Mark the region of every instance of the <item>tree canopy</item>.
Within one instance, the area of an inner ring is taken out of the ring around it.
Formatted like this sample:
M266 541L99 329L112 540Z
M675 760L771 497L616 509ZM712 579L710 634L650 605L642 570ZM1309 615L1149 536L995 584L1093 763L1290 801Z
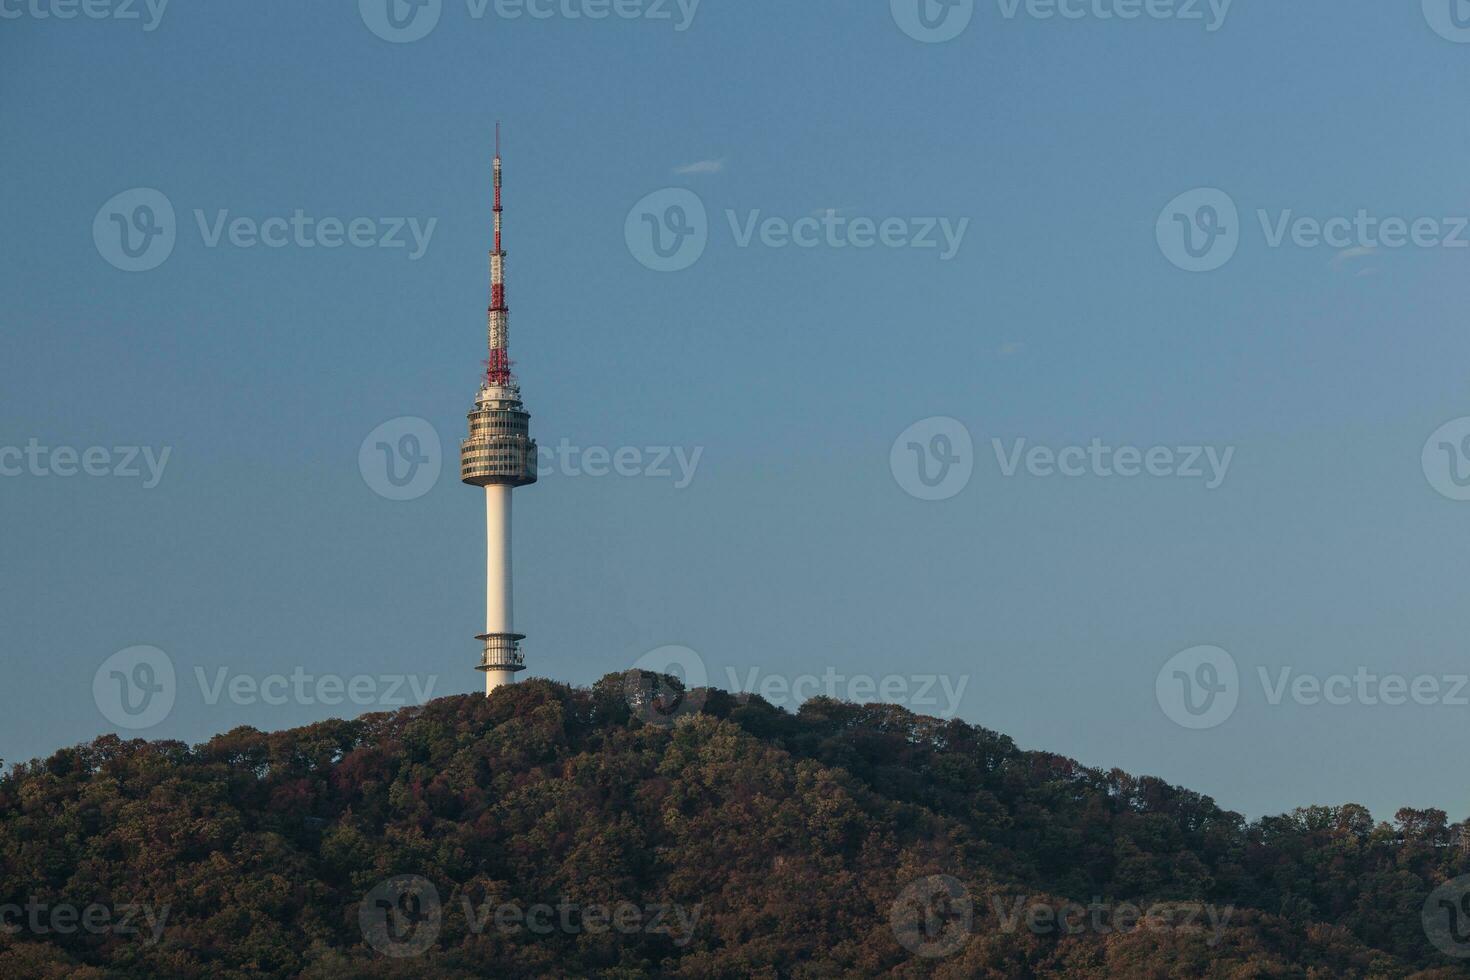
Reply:
M270 734L241 727L198 745L105 737L17 767L0 779L0 975L19 977L479 976L728 977L934 976L939 977L1445 977L1469 975L1470 903L1447 889L1470 870L1466 828L1436 810L1405 810L1379 824L1360 805L1314 806L1251 823L1200 795L1151 778L1089 768L1057 755L1019 750L1007 736L961 722L916 715L900 707L812 699L794 713L715 689L689 693L686 716L668 721L634 695L625 675L611 675L589 689L536 680L477 695ZM1432 936L1425 919L1444 912L1446 933Z

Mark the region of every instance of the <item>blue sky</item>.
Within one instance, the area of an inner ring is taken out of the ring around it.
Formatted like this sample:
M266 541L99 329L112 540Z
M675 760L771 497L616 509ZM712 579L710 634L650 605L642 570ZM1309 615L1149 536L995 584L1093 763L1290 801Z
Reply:
M1420 459L1431 432L1469 414L1466 249L1445 244L1470 208L1463 98L1470 50L1430 3L1234 2L1224 16L1103 18L1120 0L1067 8L1084 16L1041 18L1047 7L978 2L964 31L940 44L911 38L887 4L706 1L669 18L609 18L515 17L447 0L432 31L407 44L383 40L353 4L166 5L157 20L38 18L49 0L5 0L0 28L0 131L4 131L0 447L168 447L162 476L0 476L0 639L10 680L0 691L0 757L14 763L118 728L99 709L92 682L109 656L141 644L164 650L179 673L176 703L144 736L199 740L241 724L273 729L363 709L204 696L197 676L434 676L434 695L472 690L483 595L483 504L452 472L483 351L492 123L504 123L512 348L540 444L637 450L645 471L664 446L700 456L691 480L554 470L517 496L517 612L533 674L585 684L669 643L696 650L713 680L847 676L965 679L957 715L1087 763L1166 777L1252 815L1313 803L1363 802L1384 818L1403 804L1470 814L1470 789L1454 758L1470 711L1448 692L1467 667L1463 558L1470 511ZM1029 446L1233 447L1225 479L1004 474L995 449ZM375 493L358 466L361 443L380 423L421 417L442 441L449 464L425 494L400 502ZM827 214L846 222L967 223L958 248L778 246L735 230ZM1239 668L1235 710L1208 729L1174 723L1155 684L1170 657L1203 644L1225 649ZM931 417L955 418L972 439L971 479L947 500L919 500L889 464L899 434ZM1201 187L1222 191L1237 210L1234 255L1210 272L1181 270L1155 234L1166 204ZM679 272L648 269L626 233L634 204L671 187L691 191L707 213L705 251ZM124 272L98 246L110 199L136 188L156 189L176 211L174 248L155 269ZM1445 696L1427 704L1271 702L1259 671L1324 680L1357 671L1439 679ZM313 225L366 219L364 242L416 221L426 247L210 244L210 228L245 217L244 230L300 211ZM1358 216L1434 219L1435 245L1271 245L1278 223Z

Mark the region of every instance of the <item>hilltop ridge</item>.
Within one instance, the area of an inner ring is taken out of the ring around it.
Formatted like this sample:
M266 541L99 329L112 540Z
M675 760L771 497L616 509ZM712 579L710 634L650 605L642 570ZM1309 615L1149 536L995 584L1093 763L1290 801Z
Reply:
M1425 912L1430 893L1470 871L1464 825L1449 825L1441 811L1400 810L1393 823L1376 823L1361 806L1315 806L1252 822L1189 790L1020 748L1000 733L891 706L812 699L794 713L713 688L683 693L674 678L612 674L588 689L535 679L482 696L445 697L422 706L271 733L241 727L196 746L105 737L17 767L0 782L0 974L19 977L474 976L718 977L919 976L1465 977L1454 930L1431 937Z

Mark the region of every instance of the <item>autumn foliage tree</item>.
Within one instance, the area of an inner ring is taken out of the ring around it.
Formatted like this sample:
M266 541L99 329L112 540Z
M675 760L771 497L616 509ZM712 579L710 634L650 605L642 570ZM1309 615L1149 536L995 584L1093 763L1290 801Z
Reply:
M1088 768L1054 754L1021 751L1002 734L893 707L813 699L795 713L716 690L689 692L672 722L629 694L628 677L614 674L587 690L534 680L483 697L448 697L420 707L269 734L243 727L197 746L106 737L16 767L0 781L0 907L41 909L35 921L12 915L0 933L0 977L503 976L695 977L976 976L1450 977L1467 974L1428 939L1420 914L1433 888L1470 871L1466 829L1436 810L1400 810L1392 823L1376 823L1362 806L1314 806L1251 823L1198 794L1146 777ZM908 891L937 875L958 882L967 919L944 924L946 943L916 950L895 919ZM1186 909L1159 928L1033 928L1007 910L1068 903ZM430 935L423 950L396 957L365 924L385 883L408 879L432 884L434 900L415 894L412 918L390 903L380 918L388 936ZM60 928L55 910L69 907L109 916L104 928ZM550 931L532 931L524 912L538 905L555 911ZM1230 913L1215 926L1186 912L1206 905ZM124 908L135 909L132 931L118 925Z

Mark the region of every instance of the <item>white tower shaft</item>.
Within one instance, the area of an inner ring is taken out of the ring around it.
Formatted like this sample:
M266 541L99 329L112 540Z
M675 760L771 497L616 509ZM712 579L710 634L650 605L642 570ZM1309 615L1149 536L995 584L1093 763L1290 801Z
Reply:
M510 635L515 633L513 617L512 536L512 485L494 484L485 486L486 504L487 549L486 635ZM514 682L515 671L507 669L486 669L486 695L500 686Z

